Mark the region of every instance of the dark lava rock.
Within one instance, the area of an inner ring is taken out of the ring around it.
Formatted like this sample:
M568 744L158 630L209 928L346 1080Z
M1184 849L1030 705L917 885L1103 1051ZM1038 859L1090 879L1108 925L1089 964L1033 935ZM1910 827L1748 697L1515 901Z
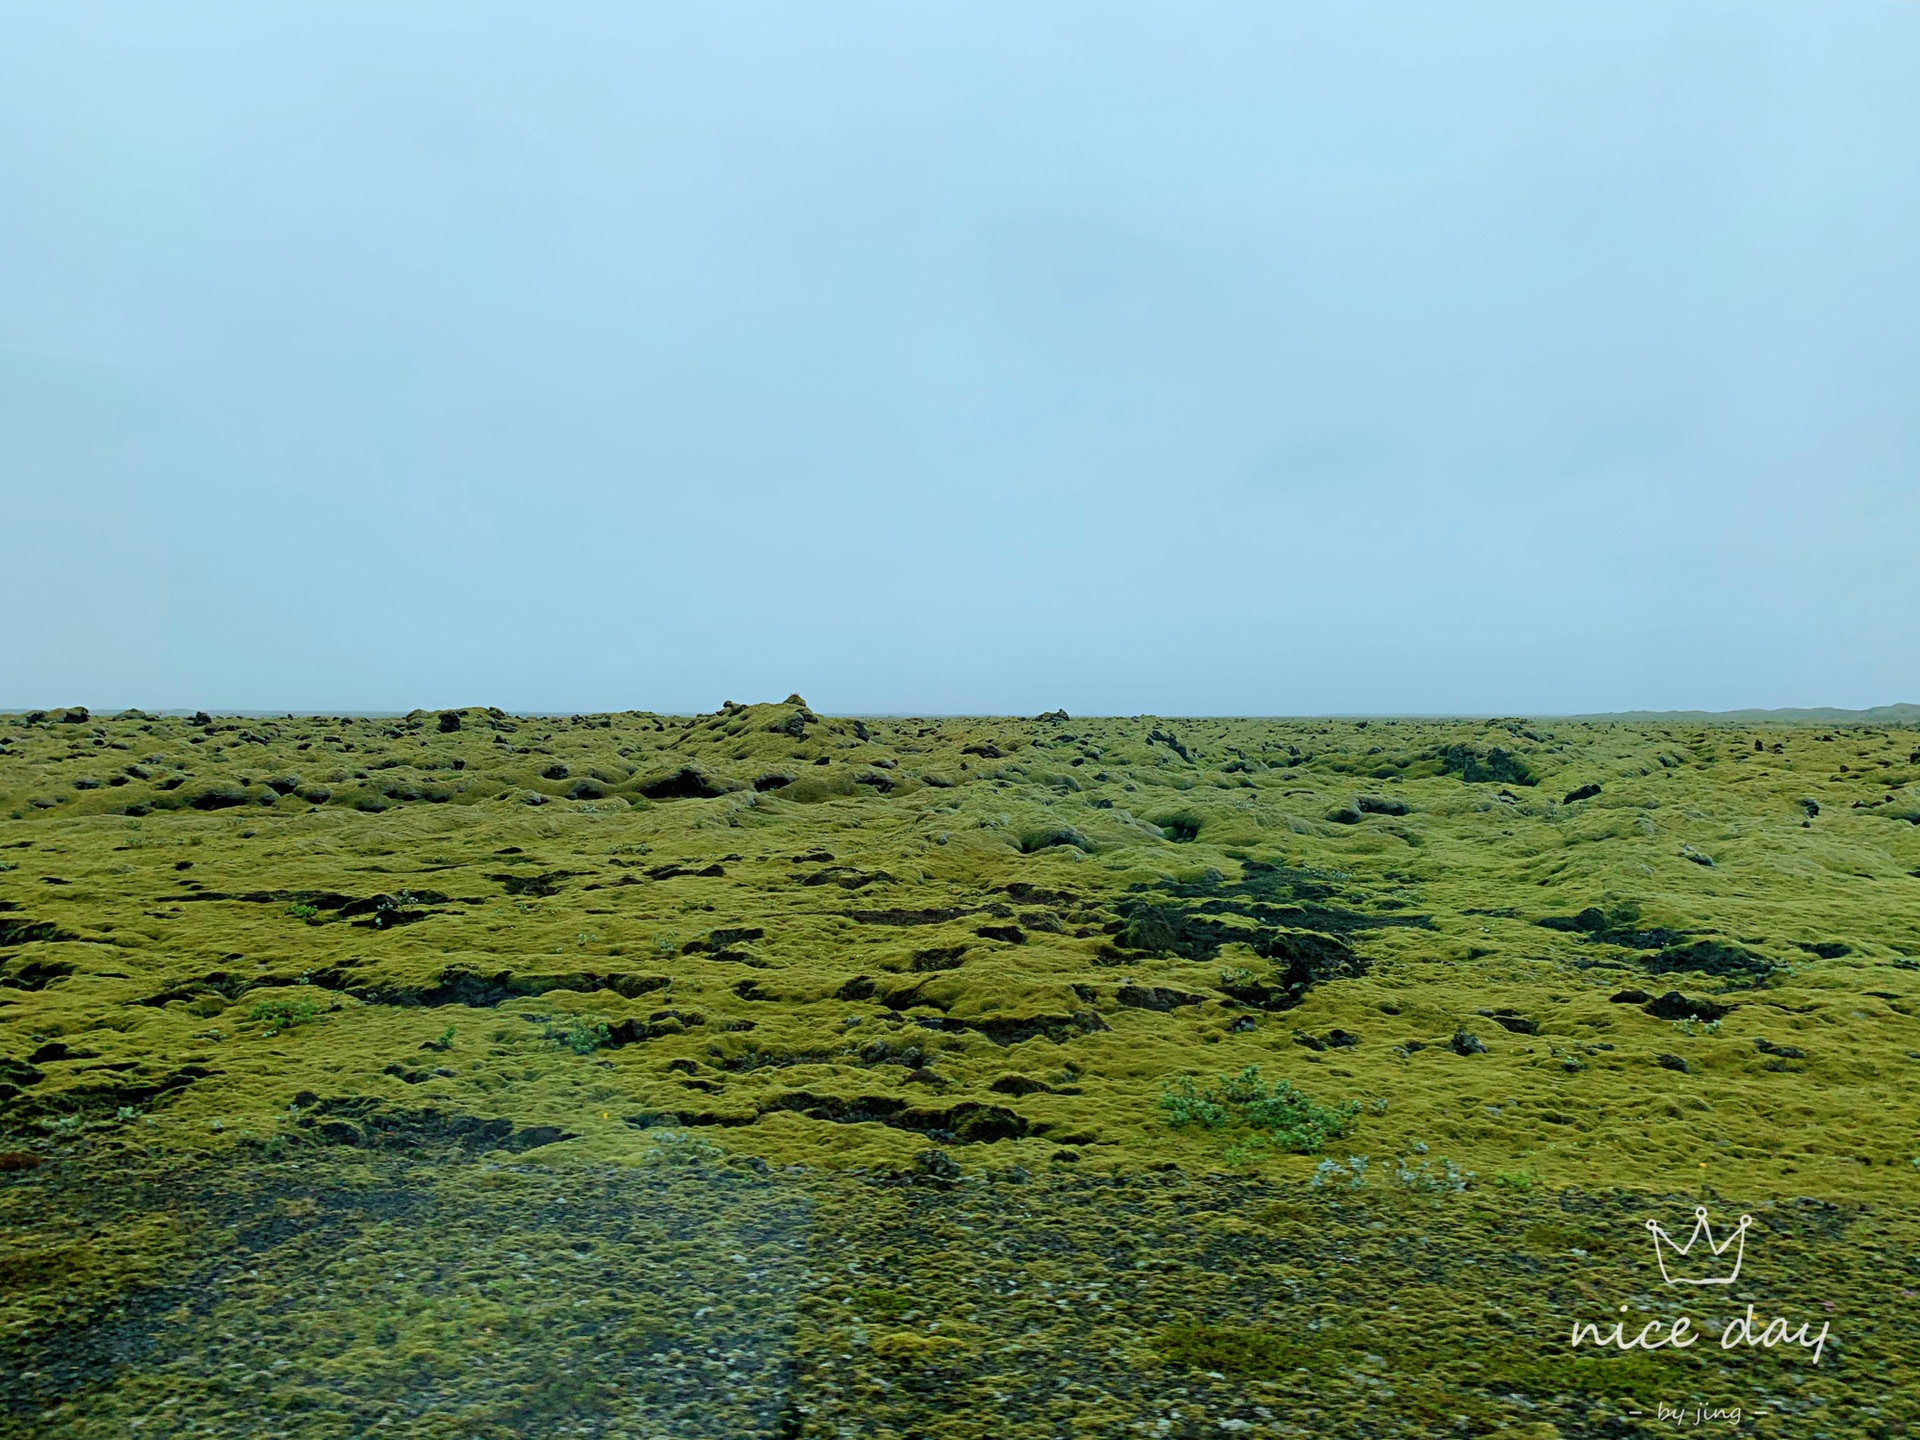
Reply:
M1457 1055L1466 1056L1486 1053L1486 1045L1472 1032L1462 1027L1457 1029L1450 1043L1450 1047Z
M1123 985L1116 992L1117 1001L1125 1006L1156 1011L1164 1013L1180 1007L1203 1003L1206 997L1164 987Z
M998 940L1013 944L1023 944L1026 938L1024 932L1016 926L1009 925L1005 926L982 926L974 932L984 938Z
M949 971L960 967L966 952L966 946L930 948L913 952L909 969L915 973L925 973Z
M1617 906L1611 913L1590 906L1569 917L1548 916L1535 921L1538 926L1565 933L1581 934L1593 941L1638 949L1654 949L1683 943L1687 938L1686 933L1661 927L1638 929L1639 910L1636 905Z
M328 1143L376 1149L413 1150L424 1146L453 1145L474 1154L495 1148L517 1152L576 1137L554 1126L532 1126L516 1129L509 1120L445 1112L432 1107L415 1110L390 1110L371 1097L346 1097L322 1100L302 1092L310 1112L294 1122Z
M1611 1003L1643 1004L1651 998L1646 991L1638 989L1624 989L1609 997Z
M28 961L9 970L0 971L0 986L26 991L41 991L51 984L72 976L76 968L71 963L59 961ZM77 938L48 923L0 921L0 944L25 943L36 940L68 940Z
M805 727L810 723L818 723L818 717L802 704L797 707L783 722L778 722L768 727L771 733L784 733L795 739L806 739Z
M683 949L683 953L718 953L738 944L764 939L765 931L760 927L724 927L711 930L704 939L691 941Z
M639 793L648 799L663 800L690 798L713 798L725 792L692 767L684 767L670 775L647 782L639 786Z
M1481 1016L1491 1019L1511 1033L1534 1035L1539 1033L1539 1022L1510 1009L1483 1009L1476 1012Z
M1200 819L1190 815L1180 814L1160 818L1157 823L1166 839L1175 843L1184 844L1191 843L1196 840L1202 827Z
M1821 959L1836 959L1852 953L1852 947L1842 942L1796 942L1796 947Z
M186 803L190 808L201 811L209 811L240 806L249 802L249 796L243 788L229 784L214 784L196 791L186 797Z
M452 733L460 730L462 726L462 717L458 711L444 711L438 715L437 729L439 733Z
M847 917L860 924L898 926L918 926L939 924L968 913L958 908L862 910L845 912Z
M1364 814L1395 816L1403 816L1410 813L1410 807L1406 802L1392 798L1368 796L1359 796L1354 802L1354 807Z
M1537 782L1523 762L1506 749L1496 746L1482 753L1466 745L1453 745L1440 750L1435 757L1441 761L1442 773L1457 774L1465 783L1497 783L1530 786Z
M1091 853L1094 848L1093 842L1072 826L1063 826L1028 833L1020 837L1019 846L1022 854L1031 854L1054 847L1069 847Z
M1590 783L1581 786L1567 794L1563 800L1563 804L1570 804L1592 798L1602 793L1602 787L1596 783Z
M1656 1056L1656 1061L1660 1067L1682 1073L1691 1073L1691 1068L1687 1060L1682 1057L1670 1054L1663 1053Z
M1191 763L1191 754L1185 745L1173 734L1158 728L1150 730L1147 737L1148 743L1162 744L1179 756L1182 760Z
M958 1182L962 1173L957 1163L943 1151L936 1149L929 1149L919 1153L915 1158L915 1177L927 1183L948 1185Z
M1323 1036L1316 1036L1303 1032L1295 1032L1295 1042L1317 1051L1350 1048L1359 1044L1361 1036L1336 1028L1328 1032Z
M1018 1097L1034 1093L1050 1092L1051 1088L1045 1084L1021 1074L1010 1074L1000 1076L990 1084L989 1089L994 1092Z
M1806 1053L1798 1047L1773 1044L1764 1038L1756 1038L1755 1047L1759 1052L1783 1059L1801 1060L1806 1058Z
M1346 825L1358 824L1364 818L1360 810L1352 806L1344 806L1328 812L1326 819L1332 823Z
M19 1086L30 1086L38 1083L45 1078L44 1073L30 1063L0 1056L0 1080Z
M402 891L401 896L378 894L342 907L338 913L340 918L349 919L352 924L361 928L387 929L413 923L428 918L429 912L407 908L408 901L426 897L409 895Z
M1772 973L1773 963L1762 956L1738 946L1719 940L1703 939L1684 945L1671 945L1643 962L1648 970L1656 974L1683 971L1723 977L1763 977Z
M1730 1013L1730 1008L1708 1000L1689 998L1676 991L1669 991L1643 1006L1646 1013L1662 1020L1673 1021L1693 1019L1709 1022L1721 1019Z
M23 920L0 920L0 945L15 945L35 943L52 943L79 939L77 935L62 929L52 922ZM6 982L13 988L26 989L42 989L44 985L24 983L26 975L35 968L35 962L30 962ZM63 976L73 973L69 964L63 970L45 966L47 974Z

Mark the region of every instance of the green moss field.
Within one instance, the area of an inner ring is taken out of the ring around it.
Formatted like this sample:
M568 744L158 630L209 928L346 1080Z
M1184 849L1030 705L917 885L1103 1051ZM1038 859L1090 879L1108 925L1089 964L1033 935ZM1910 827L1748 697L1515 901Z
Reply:
M832 1438L1016 1440L1044 1437L1911 1435L1920 1405L1920 728L1672 719L1495 721L825 717L795 697L704 714L519 717L481 708L377 718L18 714L0 717L0 1436ZM1684 1314L1700 1343L1652 1349L1570 1343L1582 1321L1659 1338ZM1656 1251L1648 1219L1684 1243L1702 1206L1727 1250Z

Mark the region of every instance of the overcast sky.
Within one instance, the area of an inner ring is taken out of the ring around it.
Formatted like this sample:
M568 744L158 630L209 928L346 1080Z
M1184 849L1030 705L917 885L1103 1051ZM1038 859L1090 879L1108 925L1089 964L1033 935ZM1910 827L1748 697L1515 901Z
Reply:
M793 691L835 712L1484 713L1920 701L1920 4L936 3L138 3L0 2L0 706L705 710Z

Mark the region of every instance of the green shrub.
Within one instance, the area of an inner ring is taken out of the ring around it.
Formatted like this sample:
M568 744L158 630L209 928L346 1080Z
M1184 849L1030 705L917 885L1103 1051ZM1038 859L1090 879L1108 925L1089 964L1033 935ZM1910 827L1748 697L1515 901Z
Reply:
M1462 1169L1448 1158L1443 1156L1436 1161L1423 1159L1412 1163L1403 1157L1396 1157L1394 1175L1397 1183L1403 1188L1420 1193L1448 1193L1464 1191L1475 1178L1474 1172Z
M1197 1089L1191 1077L1182 1077L1164 1089L1159 1103L1173 1128L1233 1129L1249 1132L1235 1141L1235 1154L1242 1159L1251 1158L1260 1144L1270 1144L1286 1152L1316 1154L1328 1140L1344 1134L1361 1107L1355 1102L1323 1107L1282 1079L1266 1083L1255 1065L1235 1075Z
M301 996L294 999L264 999L256 1002L248 1012L248 1019L264 1022L263 1036L271 1037L283 1031L314 1021L323 1011L323 1007L310 997Z
M561 1026L548 1027L546 1037L558 1047L582 1055L590 1054L608 1043L611 1037L609 1027L603 1022L596 1020L584 1020L576 1018Z

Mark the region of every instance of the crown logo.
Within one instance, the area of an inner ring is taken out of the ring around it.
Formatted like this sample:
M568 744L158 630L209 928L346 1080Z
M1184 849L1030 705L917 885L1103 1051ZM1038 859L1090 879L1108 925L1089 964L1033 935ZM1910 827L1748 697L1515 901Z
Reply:
M1684 1243L1675 1241L1654 1219L1645 1223L1653 1241L1656 1257L1664 1282L1670 1285L1730 1285L1737 1280L1744 1257L1744 1239L1753 1222L1751 1215L1742 1215L1734 1232L1716 1243L1708 1221L1706 1207L1700 1206L1695 1209L1696 1224L1692 1234ZM1677 1274L1695 1246L1704 1240L1706 1253L1692 1261L1692 1265L1700 1274ZM1707 1258L1720 1261L1732 1250L1731 1267L1706 1265ZM1725 1273L1703 1273L1710 1269Z

